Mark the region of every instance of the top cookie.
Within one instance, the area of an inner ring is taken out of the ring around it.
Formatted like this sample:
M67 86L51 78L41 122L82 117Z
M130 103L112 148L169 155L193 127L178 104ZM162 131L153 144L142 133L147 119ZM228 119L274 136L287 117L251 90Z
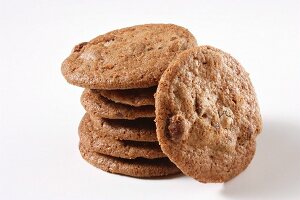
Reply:
M262 121L254 89L249 78L248 74L238 62L230 55L218 49L207 46L203 46L188 50L180 55L170 65L163 75L161 79L157 90L155 102L156 108L156 122L158 139L164 153L186 174L202 182L224 182L229 180L244 170L250 162L255 152L255 139L262 128Z
M85 42L75 46L70 56L63 62L61 70L63 75L69 83L82 87L94 89L120 89L143 88L157 85L162 74L169 64L175 57L179 53L197 45L196 40L192 34L186 28L171 24L145 24L116 30L97 37L89 42Z

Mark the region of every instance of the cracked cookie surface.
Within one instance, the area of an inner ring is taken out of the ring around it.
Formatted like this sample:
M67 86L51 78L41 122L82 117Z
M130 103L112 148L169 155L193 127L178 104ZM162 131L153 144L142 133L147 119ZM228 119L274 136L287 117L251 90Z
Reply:
M157 85L162 74L172 60L181 52L197 45L196 39L187 29L173 24L144 24L112 31L97 37L88 42L84 42L74 47L71 54L63 63L61 69L63 75L68 82L81 87L93 89L122 89L145 88Z
M249 78L248 74L240 64L230 55L218 49L208 46L202 46L185 51L179 55L170 65L163 75L161 79L157 90L155 102L156 108L156 122L158 139L164 153L186 174L202 182L225 182L231 179L243 171L250 164L255 152L255 140L257 135L261 132L262 126L262 121L254 89Z

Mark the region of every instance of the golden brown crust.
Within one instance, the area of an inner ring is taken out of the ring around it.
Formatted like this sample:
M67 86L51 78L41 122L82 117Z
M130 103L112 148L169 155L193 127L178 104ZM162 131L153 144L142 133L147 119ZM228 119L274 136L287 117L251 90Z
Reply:
M155 117L155 115L154 106L145 106L135 107L123 104L113 102L103 97L99 94L98 90L95 90L85 89L81 97L81 103L87 112L94 118L98 118L119 119L129 119L146 118L150 118Z
M140 157L151 159L157 158L166 157L161 150L158 142L142 142L122 140L117 140L108 135L103 135L101 131L98 131L95 127L88 114L85 114L80 124L79 129L80 142L86 146L90 147L91 150L102 154L129 159L132 159Z
M158 139L164 153L186 174L202 182L226 182L240 173L246 168L252 159L255 152L255 138L260 133L262 126L262 121L254 89L248 75L240 64L230 55L218 49L208 46L203 46L188 50L181 54L170 65L161 78L156 95L156 122Z
M70 56L63 62L61 70L63 75L69 83L82 87L94 89L120 89L145 88L157 85L162 74L169 64L178 53L197 45L196 40L192 34L186 28L171 24L145 24L116 30L97 37L89 42L80 44L76 46Z
M92 165L104 171L117 174L121 174L134 177L157 177L171 175L180 173L180 171L174 164L170 162L168 158L147 159L143 158L131 159L116 158L111 156L104 155L90 150L89 148L81 144L79 146L80 152L83 158Z

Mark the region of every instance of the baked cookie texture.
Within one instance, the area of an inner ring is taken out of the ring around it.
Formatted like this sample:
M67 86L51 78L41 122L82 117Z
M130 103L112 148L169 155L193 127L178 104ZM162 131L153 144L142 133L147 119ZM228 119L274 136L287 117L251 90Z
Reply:
M63 75L68 82L74 85L86 88L108 90L119 89L145 88L157 85L162 74L172 60L181 52L185 50L196 46L197 42L193 35L185 28L171 24L145 24L116 30L99 36L88 42L81 43L74 48L71 54L63 63L61 69Z
M161 150L160 146L159 146L158 142L142 142L123 140L117 140L108 135L101 134L102 132L97 130L94 125L90 119L88 114L85 114L79 126L80 143L90 148L91 150L102 154L129 159L132 159L140 157L151 159L157 158L166 157Z
M90 118L93 122L94 128L103 135L111 136L112 137L119 140L123 140L140 141L150 142L157 141L156 133L156 129L155 125L154 118L141 118L133 120L116 119L94 118Z
M101 95L98 90L95 90L85 89L81 97L81 103L87 112L93 116L95 118L121 119L128 119L147 118L151 118L155 117L155 110L154 106L145 106L135 107L123 104L113 102L108 99L107 99L102 96Z
M157 87L155 86L156 87L144 88L133 89L119 90L100 90L99 93L103 96L117 103L120 103L129 105L137 107L142 106L149 105L153 105L153 107L155 102L154 97L154 95Z
M262 126L262 121L256 95L248 74L236 59L227 53L210 46L202 46L185 51L179 55L170 65L163 75L159 83L155 98L157 135L162 150L185 174L194 178L201 182L225 182L231 179L243 171L249 164L255 153L255 140L257 135L261 132Z
M176 174L180 173L180 170L167 158L147 159L143 158L131 159L118 158L98 153L92 151L87 147L80 143L79 148L80 152L83 158L92 165L105 171L112 173L125 175L135 177L146 178L153 177L157 177Z
M93 165L105 171L136 177L150 177L161 176L183 172L201 182L226 182L241 173L250 163L255 153L257 135L261 132L262 122L255 92L248 74L236 59L227 53L210 46L203 46L197 47L196 39L187 29L173 24L144 24L112 31L86 42L76 45L61 67L62 74L69 83L85 88L80 101L87 112L79 125L80 151L83 158Z

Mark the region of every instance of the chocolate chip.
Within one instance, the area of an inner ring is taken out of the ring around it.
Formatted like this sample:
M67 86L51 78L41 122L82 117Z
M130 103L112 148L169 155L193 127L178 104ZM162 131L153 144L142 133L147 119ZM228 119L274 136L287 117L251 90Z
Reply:
M202 112L203 109L198 96L196 96L195 101L194 105L195 103L195 110L198 116L201 116Z
M169 138L174 141L176 141L180 139L184 132L184 118L180 115L174 115L170 120L170 122L168 126L169 134Z
M83 42L77 45L73 48L72 52L79 52L87 43L88 42Z

